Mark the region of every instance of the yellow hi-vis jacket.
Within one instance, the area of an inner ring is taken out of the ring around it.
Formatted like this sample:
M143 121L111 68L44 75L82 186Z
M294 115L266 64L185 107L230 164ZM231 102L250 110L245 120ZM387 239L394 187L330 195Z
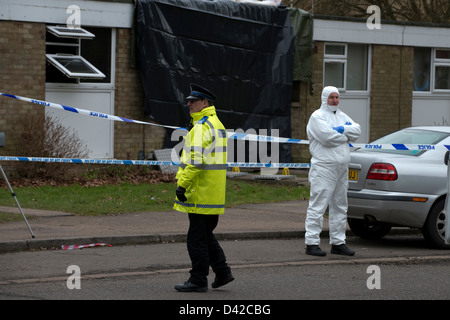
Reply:
M180 161L181 161L176 177L178 185L186 189L185 195L188 200L184 203L175 198L174 210L183 212L201 214L215 215L224 213L226 188L226 171L227 155L226 151L227 141L227 134L225 128L216 115L215 106L211 106L191 115L194 126L184 138L185 142Z

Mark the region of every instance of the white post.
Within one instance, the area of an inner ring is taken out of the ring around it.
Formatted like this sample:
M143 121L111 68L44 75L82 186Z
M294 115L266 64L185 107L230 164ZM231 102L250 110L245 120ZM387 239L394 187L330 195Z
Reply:
M445 218L445 242L446 244L450 244L450 216L449 218L450 208L449 210L450 202L449 198L450 196L450 166L448 162L449 152L448 150L447 152L444 161L447 166L447 196L445 202L444 210Z

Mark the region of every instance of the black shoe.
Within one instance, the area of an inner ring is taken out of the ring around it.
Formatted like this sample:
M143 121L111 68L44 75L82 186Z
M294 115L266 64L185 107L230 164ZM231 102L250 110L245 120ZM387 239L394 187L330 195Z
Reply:
M307 245L306 251L306 255L307 254L315 256L325 256L326 254L326 252L321 249L318 245Z
M331 252L333 254L337 254L351 256L355 255L355 251L352 250L348 248L345 244L340 244L342 245L332 245Z
M184 292L206 292L208 289L208 287L194 284L192 282L188 281L183 284L178 284L174 287L177 291Z
M218 288L225 285L234 280L234 278L231 273L224 277L216 277L213 283L211 284L212 288Z

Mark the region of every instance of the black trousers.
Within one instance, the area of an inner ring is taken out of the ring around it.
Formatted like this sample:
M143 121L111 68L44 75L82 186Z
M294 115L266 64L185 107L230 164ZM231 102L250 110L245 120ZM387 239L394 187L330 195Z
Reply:
M189 213L189 219L190 223L187 238L187 248L192 264L189 281L197 285L207 286L207 277L209 273L209 267L210 265L217 277L224 277L232 272L226 262L226 258L224 253L213 233L218 223L218 215L213 215L195 214Z

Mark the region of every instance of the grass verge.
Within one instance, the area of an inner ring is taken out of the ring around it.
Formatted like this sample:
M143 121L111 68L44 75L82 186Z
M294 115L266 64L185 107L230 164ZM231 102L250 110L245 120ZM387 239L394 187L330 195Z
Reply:
M121 184L90 186L81 186L77 184L60 186L52 186L51 185L14 187L17 199L23 208L61 211L84 215L94 215L117 214L129 212L154 211L163 211L172 210L175 194L176 185L172 183L163 183L153 184L141 183L137 184L131 183L121 183ZM226 200L227 208L238 204L274 202L307 199L309 195L309 189L304 186L298 186L278 184L269 184L236 180L227 180L227 195ZM0 188L0 206L16 206L14 199L6 188ZM0 222L9 221L11 214L0 214Z

